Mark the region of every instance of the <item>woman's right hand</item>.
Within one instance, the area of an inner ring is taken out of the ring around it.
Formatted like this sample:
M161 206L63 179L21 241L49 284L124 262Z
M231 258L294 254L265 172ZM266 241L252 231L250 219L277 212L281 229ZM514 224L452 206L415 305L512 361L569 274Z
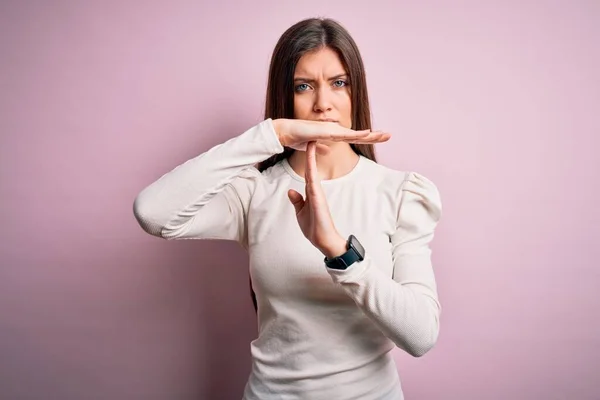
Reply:
M302 151L306 151L308 143L312 141L317 141L317 152L326 155L331 151L329 147L319 142L324 141L329 142L334 141L341 141L358 144L372 144L380 142L384 142L390 139L391 134L378 131L365 130L359 131L344 127L335 122L316 121L295 119L277 119L273 121L273 125L281 144L287 147Z

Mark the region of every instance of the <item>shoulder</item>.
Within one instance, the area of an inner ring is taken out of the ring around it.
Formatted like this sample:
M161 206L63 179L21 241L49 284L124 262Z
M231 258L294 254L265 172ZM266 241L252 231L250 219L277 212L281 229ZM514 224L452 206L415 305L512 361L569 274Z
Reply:
M402 187L401 212L405 215L410 212L414 214L416 219L428 220L435 224L441 219L442 209L441 195L437 186L432 180L417 172L412 171L406 174Z
M398 170L375 162L369 159L365 159L366 172L365 176L372 182L376 184L385 192L394 199L398 213L406 216L408 214L414 215L425 214L428 218L437 222L441 218L442 205L440 192L437 185L428 177L416 171L410 171Z

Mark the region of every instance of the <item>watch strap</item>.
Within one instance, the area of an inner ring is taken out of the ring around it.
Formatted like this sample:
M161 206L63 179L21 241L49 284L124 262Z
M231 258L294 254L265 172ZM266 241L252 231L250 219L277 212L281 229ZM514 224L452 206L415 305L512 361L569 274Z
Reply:
M343 254L339 256L329 259L325 257L324 261L327 267L333 269L344 270L346 269L355 262L361 259L361 255L353 248L352 248L347 241L346 248L347 246L347 251Z

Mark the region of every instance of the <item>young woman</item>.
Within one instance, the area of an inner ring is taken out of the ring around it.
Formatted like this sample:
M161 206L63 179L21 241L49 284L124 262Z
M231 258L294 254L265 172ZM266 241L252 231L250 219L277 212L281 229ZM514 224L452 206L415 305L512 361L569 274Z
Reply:
M403 399L401 383L390 351L396 346L418 358L433 347L438 337L440 310L429 245L442 212L439 194L434 183L418 173L393 170L377 163L373 144L388 141L390 134L372 130L363 62L355 42L341 24L329 19L308 19L291 26L281 37L272 54L266 100L265 120L173 169L139 193L134 204L134 214L145 232L167 239L222 239L238 241L248 252L252 294L257 310L259 335L251 344L252 370L244 391L244 399Z

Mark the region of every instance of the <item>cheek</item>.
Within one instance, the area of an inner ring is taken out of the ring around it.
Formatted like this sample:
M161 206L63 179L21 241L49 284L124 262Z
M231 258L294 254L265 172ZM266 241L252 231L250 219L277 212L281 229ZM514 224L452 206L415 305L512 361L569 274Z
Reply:
M298 117L306 116L308 111L311 109L310 106L306 100L299 96L294 96L294 114L295 118L300 118Z
M341 118L343 118L348 121L350 121L352 117L352 112L351 99L349 94L346 94L339 104L339 109L341 116Z

